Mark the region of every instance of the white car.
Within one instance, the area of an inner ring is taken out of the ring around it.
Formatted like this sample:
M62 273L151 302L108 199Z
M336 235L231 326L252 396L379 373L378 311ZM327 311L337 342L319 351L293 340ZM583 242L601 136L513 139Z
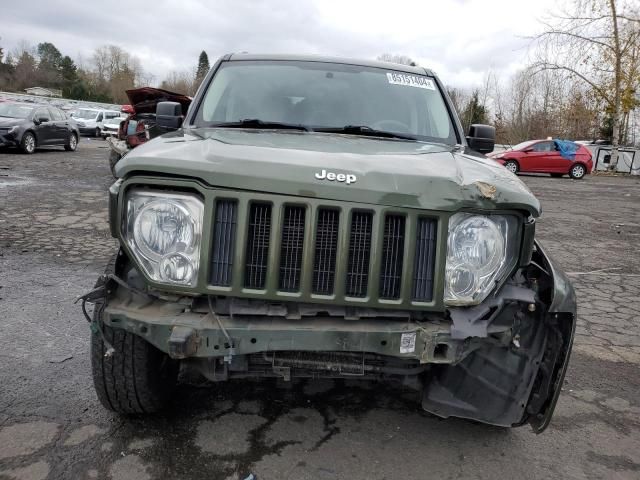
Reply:
M87 108L80 108L72 115L78 126L80 133L89 134L101 138L105 120L115 118L121 115L119 111Z
M113 117L104 119L101 132L102 137L106 139L108 137L113 136L117 136L120 125L121 122L127 119L128 115L126 114L121 114L117 117Z

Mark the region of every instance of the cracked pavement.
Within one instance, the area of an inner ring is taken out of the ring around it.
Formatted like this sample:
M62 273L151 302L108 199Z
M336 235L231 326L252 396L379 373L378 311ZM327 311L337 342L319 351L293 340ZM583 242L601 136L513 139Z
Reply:
M579 317L572 359L554 418L547 432L537 436L527 427L506 430L455 419L442 420L421 411L413 392L359 381L237 381L219 385L183 382L178 389L172 409L158 416L123 418L106 411L98 404L91 381L88 348L89 330L77 305L72 305L75 297L91 288L116 246L107 227L106 191L111 181L104 142L84 139L75 154L50 148L29 156L0 150L0 445L0 480L50 479L244 479L251 473L263 479L348 479L445 478L495 479L509 471L512 479L640 479L640 254L640 178L597 176L578 181L537 176L521 177L541 200L544 214L537 227L537 236L575 282L579 300Z

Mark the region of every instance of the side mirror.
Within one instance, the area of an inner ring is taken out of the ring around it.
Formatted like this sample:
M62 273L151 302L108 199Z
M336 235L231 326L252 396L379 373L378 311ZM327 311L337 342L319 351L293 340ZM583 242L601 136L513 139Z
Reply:
M50 120L48 117L44 116L40 116L35 119L36 121L35 123L39 125L39 124L49 122Z
M179 129L181 126L183 121L181 104L177 102L159 102L156 107L156 125L162 129L170 131Z
M472 124L470 127L468 136L466 138L469 148L483 154L491 153L494 149L495 143L495 127L481 124Z
M528 153L534 151L533 147L527 147L529 148L525 148L523 151L523 152Z

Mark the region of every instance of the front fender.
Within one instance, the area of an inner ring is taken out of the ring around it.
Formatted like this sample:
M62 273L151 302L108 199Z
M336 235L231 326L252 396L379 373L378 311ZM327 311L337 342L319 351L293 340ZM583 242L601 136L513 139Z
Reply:
M547 397L540 409L536 414L528 419L535 433L540 433L546 429L550 422L560 394L568 365L573 344L577 319L577 304L575 290L567 276L544 250L540 243L535 241L536 251L534 257L547 272L552 281L551 302L548 310L547 321L556 327L560 335L561 347L556 359L552 374Z

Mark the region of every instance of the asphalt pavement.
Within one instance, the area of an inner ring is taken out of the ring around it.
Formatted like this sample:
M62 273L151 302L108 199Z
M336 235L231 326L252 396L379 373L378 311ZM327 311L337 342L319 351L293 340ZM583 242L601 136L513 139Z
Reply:
M640 479L640 177L591 176L582 181L535 176L521 177L541 200L544 214L537 227L537 236L575 282L579 300L579 320L572 358L554 419L546 432L536 436L528 427L501 429L455 419L442 420L421 411L414 393L383 385L354 381L236 381L225 384L181 383L171 409L157 416L125 418L108 412L99 405L92 386L89 357L89 328L73 298L90 289L116 247L107 226L107 189L111 182L104 141L83 139L76 153L50 148L29 156L0 149L0 479L75 479L245 479L252 473L259 479L363 479Z

